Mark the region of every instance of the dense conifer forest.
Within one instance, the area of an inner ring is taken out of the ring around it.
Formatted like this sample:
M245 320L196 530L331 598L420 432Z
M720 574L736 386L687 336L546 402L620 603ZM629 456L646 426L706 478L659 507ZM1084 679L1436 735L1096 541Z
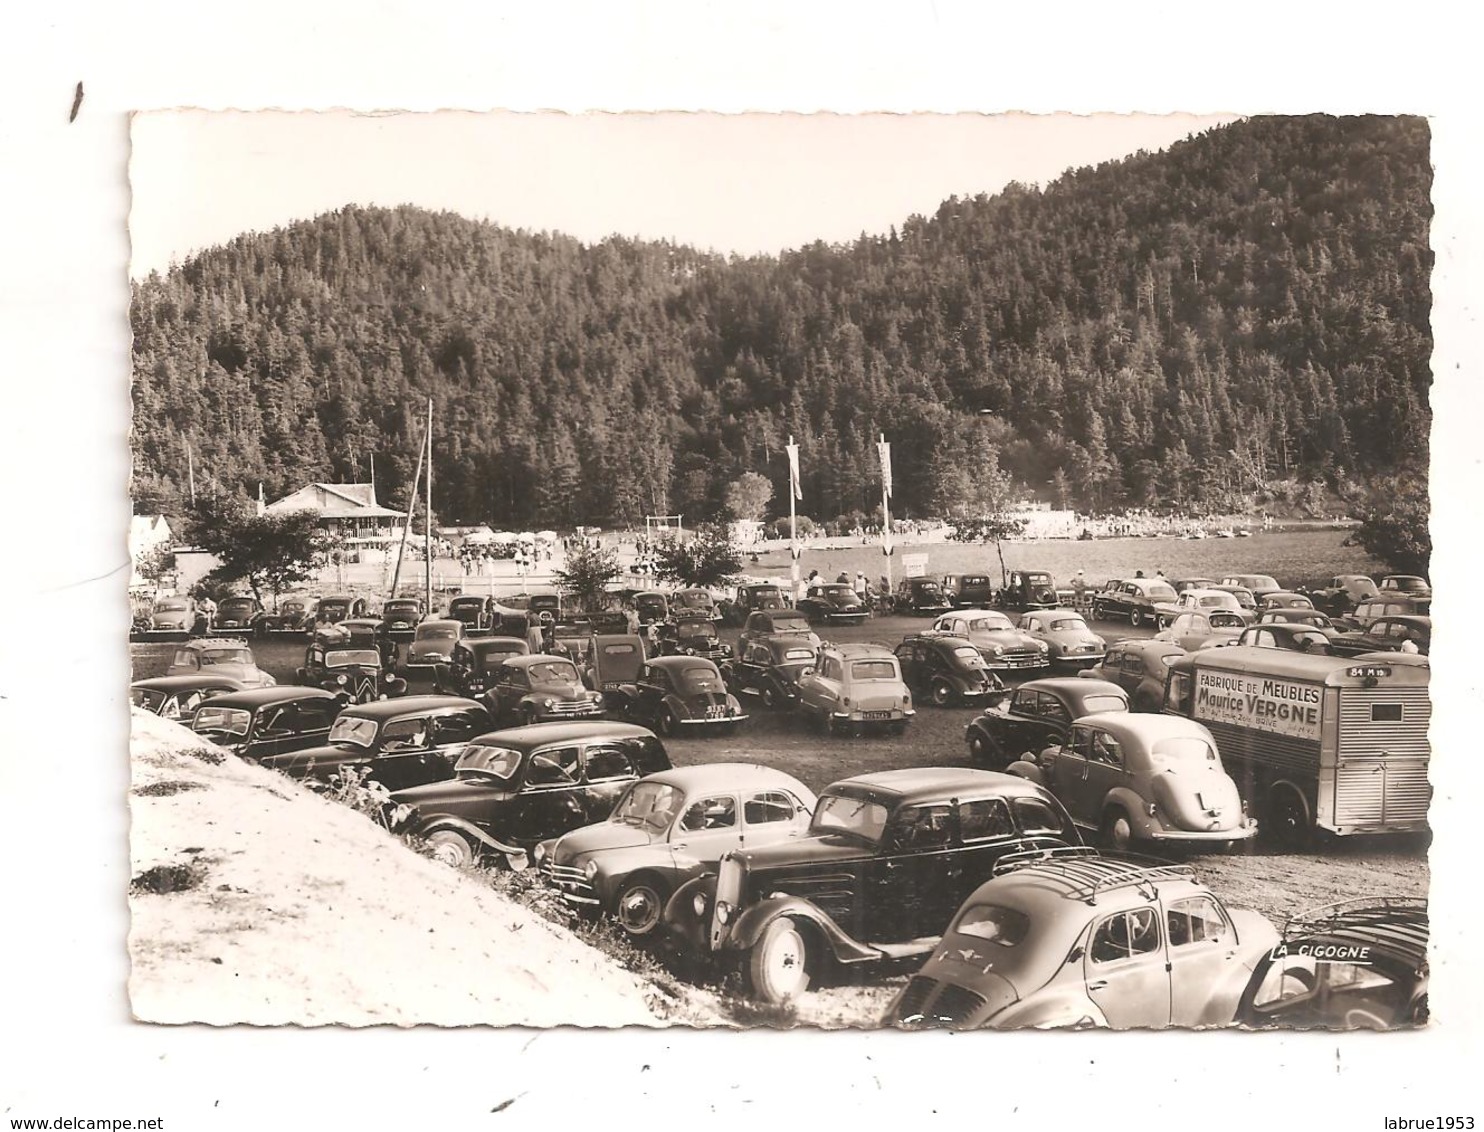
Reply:
M776 507L786 499L788 435L802 444L804 510L820 520L870 510L880 499L873 441L883 432L895 448L894 515L961 512L984 479L999 476L1038 498L1095 512L1143 506L1223 507L1269 478L1362 482L1425 466L1429 422L1431 176L1428 125L1422 118L1319 117L1247 119L1151 153L1071 171L1043 188L1013 184L996 194L957 199L847 245L815 244L772 256L724 257L669 243L613 238L594 244L413 208L346 208L270 232L247 234L137 283L133 295L134 491L139 511L180 512L190 445L198 484L272 499L311 481L365 481L372 456L382 502L405 505L428 396L435 402L434 509L444 521L559 526L630 523L647 513L715 514L731 481L749 469L772 479Z

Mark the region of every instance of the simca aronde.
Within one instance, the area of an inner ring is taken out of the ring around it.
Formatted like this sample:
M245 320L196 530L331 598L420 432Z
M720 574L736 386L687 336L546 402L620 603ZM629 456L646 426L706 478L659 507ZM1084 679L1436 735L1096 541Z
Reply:
M913 768L862 775L833 784L820 795L808 833L761 849L745 847L722 858L717 873L701 876L678 888L663 915L668 933L688 958L713 960L740 969L754 997L777 1003L799 995L831 962L857 968L929 954L965 896L990 876L996 861L1007 853L1079 844L1073 825L1056 800L1036 785L1001 773L953 768Z
M812 792L795 778L776 769L751 764L717 763L667 770L632 783L605 822L587 826L537 846L533 857L546 879L570 905L609 913L632 936L647 936L657 927L666 899L678 886L715 867L724 854L744 847L760 848L806 831L816 800Z
M892 1003L883 1022L905 1028L1157 1028L1231 1025L1251 974L1279 939L1273 924L1254 911L1226 908L1187 866L1121 858L1052 852L1004 859L998 874L975 891L954 918L938 948Z
M1096 664L1102 660L1106 652L1106 640L1091 630L1081 615L1070 609L1056 608L1026 612L1020 615L1016 626L1021 632L1045 644L1048 650L1047 657L1052 664L1061 664L1081 668Z
M639 777L671 767L662 743L648 730L624 722L590 721L539 724L484 734L462 748L450 780L399 791L391 797L393 829L423 838L435 858L458 867L486 858L498 866L525 866L528 854L540 842L607 818L622 792Z
M1252 837L1257 831L1235 784L1224 768L1214 739L1202 724L1176 716L1108 713L1074 720L1069 739L1011 765L1008 771L1044 785L1059 799L1080 827L1097 831L1106 845L1125 850L1138 841L1228 847Z
M259 763L271 757L323 744L342 703L340 698L324 690L299 687L274 687L252 689L215 696L201 702L192 713L190 725L193 731L232 751L246 762Z
M934 630L968 638L979 650L988 667L996 672L1048 667L1050 651L1048 643L1018 629L1005 614L994 610L959 610L940 616L933 624Z

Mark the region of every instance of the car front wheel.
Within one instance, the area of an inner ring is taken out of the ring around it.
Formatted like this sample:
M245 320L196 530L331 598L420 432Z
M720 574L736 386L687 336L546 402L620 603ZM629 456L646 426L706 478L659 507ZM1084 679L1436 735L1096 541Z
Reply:
M809 987L808 954L805 939L791 919L783 916L770 924L750 952L748 964L749 981L755 997L766 1003L781 1004L803 994Z
M1105 815L1101 829L1102 839L1105 845L1115 850L1126 851L1133 846L1135 839L1132 823L1128 815L1124 810L1116 808L1111 810Z
M1144 616L1142 610L1136 608L1130 611L1130 623L1133 628L1141 628L1144 623Z
M615 916L623 930L631 937L644 937L650 935L659 924L664 905L665 893L659 883L651 878L638 878L626 882L615 900Z
M463 868L473 863L475 857L473 849L467 839L457 832L450 830L439 830L429 835L425 840L433 859L455 868Z
M933 704L940 707L950 705L954 699L954 690L947 680L938 679L933 682L930 691L930 699Z

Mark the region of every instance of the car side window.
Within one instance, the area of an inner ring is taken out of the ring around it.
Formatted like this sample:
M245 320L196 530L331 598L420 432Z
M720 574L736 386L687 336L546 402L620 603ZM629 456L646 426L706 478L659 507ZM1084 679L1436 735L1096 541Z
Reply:
M1102 921L1095 931L1091 951L1091 961L1096 964L1115 962L1156 952L1160 945L1158 924L1154 908L1140 908L1117 914Z
M1015 831L1008 806L1003 799L993 798L960 803L959 812L961 839L966 843L980 840L1001 838L1013 835Z
M951 843L952 835L950 806L945 803L901 807L897 813L891 843L897 850L907 852L925 852L947 848Z
M428 722L424 719L395 720L383 727L383 750L389 753L425 749L428 745Z
M568 747L540 751L533 755L530 761L526 780L527 786L560 786L573 784L578 780L580 769L578 747Z
M1058 698L1043 692L1038 695L1038 713L1043 720L1064 725L1071 725L1071 715Z
M1027 797L1014 799L1012 803L1013 812L1023 834L1062 834L1064 830L1061 818L1050 806L1040 799Z
M466 742L479 733L479 725L483 723L482 715L477 719L474 712L462 711L437 717L433 719L434 744L441 745Z
M1227 939L1229 933L1227 920L1213 899L1207 896L1198 896L1172 902L1167 909L1166 918L1170 946L1177 947L1200 942L1221 942Z
M736 802L732 796L715 796L698 801L690 806L685 812L678 827L685 832L700 832L725 829L735 827L737 821Z
M585 754L586 768L586 778L588 782L610 781L616 779L635 776L636 773L626 753L619 748L607 746L588 747Z
M1091 732L1091 741L1089 749L1089 758L1094 762L1121 768L1123 762L1121 751L1117 741L1103 732Z
M1068 747L1077 754L1085 758L1091 758L1093 733L1089 729L1080 727L1073 729Z
M271 735L286 734L292 729L294 714L291 705L261 712L258 716L254 730L256 735L260 737Z
M341 706L335 701L326 701L313 700L303 702L298 705L298 725L300 730L308 730L329 729Z
M1016 691L1011 701L1010 710L1016 714L1031 715L1036 714L1036 701L1035 692L1021 689Z
M790 821L798 811L800 804L790 795L780 791L769 791L751 795L744 802L744 819L748 826Z

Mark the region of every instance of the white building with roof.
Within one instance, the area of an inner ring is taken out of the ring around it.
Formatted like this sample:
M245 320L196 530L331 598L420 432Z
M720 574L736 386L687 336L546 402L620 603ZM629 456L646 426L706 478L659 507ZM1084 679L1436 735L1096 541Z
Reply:
M266 505L264 514L312 511L319 516L322 526L336 534L349 545L383 545L398 537L399 525L406 520L404 514L378 505L374 483L345 484L311 483L287 496Z

